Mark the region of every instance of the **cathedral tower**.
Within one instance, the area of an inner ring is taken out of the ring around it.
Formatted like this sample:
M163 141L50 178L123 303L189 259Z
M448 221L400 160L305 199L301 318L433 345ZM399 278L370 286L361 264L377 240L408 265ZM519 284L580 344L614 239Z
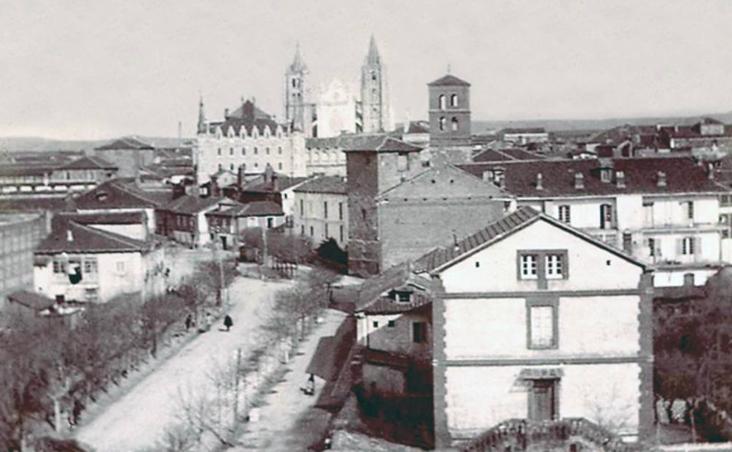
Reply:
M202 95L199 100L199 111L197 127L197 134L205 134L207 131L203 100Z
M308 128L308 122L306 119L305 80L308 70L303 62L298 42L293 62L287 68L285 75L285 119L287 123L292 125L296 129L304 131Z
M391 129L390 118L390 111L388 100L388 92L386 80L386 69L381 61L374 37L372 36L370 41L369 50L362 67L361 84L361 93L363 124L363 132L368 133L389 131Z

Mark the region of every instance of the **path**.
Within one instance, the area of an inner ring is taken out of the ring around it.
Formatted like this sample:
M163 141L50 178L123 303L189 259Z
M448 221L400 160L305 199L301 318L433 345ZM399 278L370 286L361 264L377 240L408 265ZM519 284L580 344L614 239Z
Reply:
M207 387L210 383L207 373L213 363L222 362L234 355L239 347L245 356L250 346L248 332L257 329L264 319L263 315L273 298L273 293L283 287L283 283L267 282L239 277L230 288L231 312L235 324L230 333L219 331L217 324L208 332L200 335L169 359L96 418L76 432L76 438L102 452L127 452L153 447L167 426L177 420L178 389Z
M323 384L322 380L316 378L317 384L315 396L305 396L299 388L305 385L307 378L306 369L315 351L320 338L333 335L345 316L341 311L327 310L324 316L324 321L309 335L307 340L300 345L298 352L288 366L289 371L282 382L278 383L273 389L273 393L266 396L264 405L259 408L260 419L255 423L248 424L245 433L236 441L241 445L229 450L229 452L239 452L255 450L277 451L288 452L295 450L305 450L308 444L302 444L304 435L295 428L297 423L314 404Z

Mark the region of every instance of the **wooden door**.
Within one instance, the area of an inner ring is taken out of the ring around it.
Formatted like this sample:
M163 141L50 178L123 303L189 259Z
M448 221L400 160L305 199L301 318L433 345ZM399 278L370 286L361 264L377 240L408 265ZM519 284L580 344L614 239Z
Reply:
M529 419L533 421L542 421L553 420L557 418L556 389L556 380L534 380L532 388L529 397Z

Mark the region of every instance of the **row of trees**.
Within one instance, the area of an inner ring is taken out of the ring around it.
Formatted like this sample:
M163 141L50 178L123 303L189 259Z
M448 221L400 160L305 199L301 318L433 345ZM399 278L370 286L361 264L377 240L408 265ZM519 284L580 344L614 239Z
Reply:
M691 301L690 307L681 314L668 313L674 311L658 305L654 316L654 384L657 397L666 402L669 418L671 409L670 401L685 400L690 410L688 417L694 429L695 407L705 400L712 400L725 411L732 412L732 380L728 377L732 369L732 326L728 321L732 316L732 270L724 269L709 279L705 287L705 297Z
M94 401L100 392L106 392L111 384L116 384L150 356L156 357L160 340L170 334L174 324L182 325L188 313L195 315L208 306L214 306L218 301L212 294L219 293L234 278L235 268L229 261L220 267L218 263L207 262L201 265L198 271L173 292L141 302L137 299L121 298L102 304L87 306L73 330L57 319L49 319L17 317L0 336L0 450L22 450L30 432L43 429L43 424L59 431L64 418L62 411L71 417L90 401Z

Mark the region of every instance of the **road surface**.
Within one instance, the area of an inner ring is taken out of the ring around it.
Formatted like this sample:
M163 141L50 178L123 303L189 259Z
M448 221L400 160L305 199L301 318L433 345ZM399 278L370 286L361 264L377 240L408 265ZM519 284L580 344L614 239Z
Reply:
M232 284L229 295L232 306L230 314L235 322L231 332L219 331L220 324L214 325L209 332L204 333L194 339L145 378L88 424L76 431L76 438L101 452L128 452L144 449L152 450L167 426L176 422L179 403L179 390L206 388L212 385L207 372L217 362L223 362L235 355L239 347L245 357L250 347L250 336L246 333L256 330L264 320L264 315L273 298L274 293L286 285L282 283L269 282L239 277Z

